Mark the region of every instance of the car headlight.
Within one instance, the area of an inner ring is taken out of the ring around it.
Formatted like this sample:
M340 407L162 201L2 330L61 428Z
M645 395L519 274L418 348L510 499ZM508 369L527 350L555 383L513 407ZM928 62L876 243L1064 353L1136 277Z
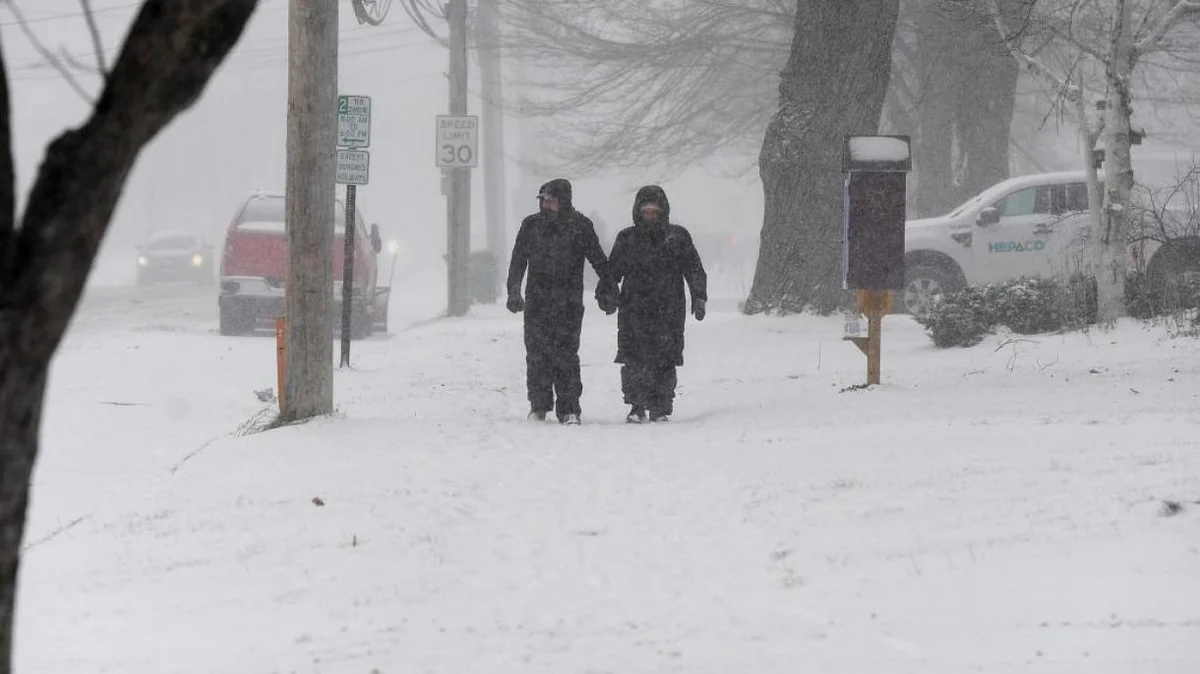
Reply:
M147 266L149 261L145 256L139 256L137 259L137 264L143 267Z
M203 256L199 254L194 254L191 259L191 265L197 267L202 265L204 261Z

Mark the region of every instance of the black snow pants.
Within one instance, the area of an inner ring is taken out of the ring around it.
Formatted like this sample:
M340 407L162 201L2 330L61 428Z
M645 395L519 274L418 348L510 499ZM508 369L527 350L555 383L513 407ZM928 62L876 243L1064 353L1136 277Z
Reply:
M533 411L546 412L553 410L560 421L568 414L581 414L580 399L582 392L579 352L584 306L569 304L546 307L526 308L524 319L524 337L526 352L528 398Z
M624 364L621 369L622 390L626 404L639 407L649 411L654 416L673 414L673 402L677 385L677 367L632 361Z

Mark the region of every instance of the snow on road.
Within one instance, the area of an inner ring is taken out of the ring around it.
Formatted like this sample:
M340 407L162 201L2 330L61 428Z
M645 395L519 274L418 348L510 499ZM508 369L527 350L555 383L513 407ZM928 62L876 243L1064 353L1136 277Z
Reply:
M971 350L938 351L905 316L885 320L884 386L843 392L866 375L862 355L840 339L840 319L744 317L720 310L690 327L675 419L665 426L624 425L617 366L612 363L615 320L590 309L585 321L583 427L526 422L520 319L489 306L467 318L424 323L355 345L355 370L338 373L336 418L244 437L236 429L263 408L251 391L274 385L272 338L219 338L206 298L140 300L117 294L96 299L81 316L56 363L21 586L17 663L24 672L620 672L1200 672L1200 504L1198 343L1132 324L1084 335L995 338ZM1182 513L1163 517L1163 499L1184 503Z

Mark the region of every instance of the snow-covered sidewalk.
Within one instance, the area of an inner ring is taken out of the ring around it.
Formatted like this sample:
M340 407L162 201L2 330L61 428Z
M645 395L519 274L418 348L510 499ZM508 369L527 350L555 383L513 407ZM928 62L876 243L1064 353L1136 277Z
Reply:
M250 391L273 385L272 339L222 339L201 329L115 332L69 346L58 359L21 589L17 662L23 672L417 672L460 673L805 672L966 672L1193 673L1200 670L1200 504L1200 345L1130 323L1110 332L991 340L970 350L937 351L908 317L885 320L884 387L842 392L865 377L863 356L840 337L840 319L746 317L723 311L690 325L675 419L667 425L626 426L613 351L615 320L590 309L583 338L584 426L526 422L520 319L487 307L466 319L438 321L355 345L355 370L337 375L338 417L244 437L234 431L259 408ZM1181 502L1182 512L1163 517L1163 500ZM99 405L107 397L144 405Z

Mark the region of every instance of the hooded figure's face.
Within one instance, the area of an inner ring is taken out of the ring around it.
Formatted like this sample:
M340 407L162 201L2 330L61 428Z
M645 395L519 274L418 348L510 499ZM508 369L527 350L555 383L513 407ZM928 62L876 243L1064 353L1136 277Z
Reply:
M660 221L662 215L662 211L658 204L652 202L644 205L638 210L643 223L650 224L654 224Z
M539 191L539 203L541 212L545 214L558 212L572 209L572 187L569 181L563 178L557 178L542 185Z
M669 202L663 189L656 185L649 185L639 189L635 198L633 213L634 223L638 225L650 226L669 223L670 209Z

